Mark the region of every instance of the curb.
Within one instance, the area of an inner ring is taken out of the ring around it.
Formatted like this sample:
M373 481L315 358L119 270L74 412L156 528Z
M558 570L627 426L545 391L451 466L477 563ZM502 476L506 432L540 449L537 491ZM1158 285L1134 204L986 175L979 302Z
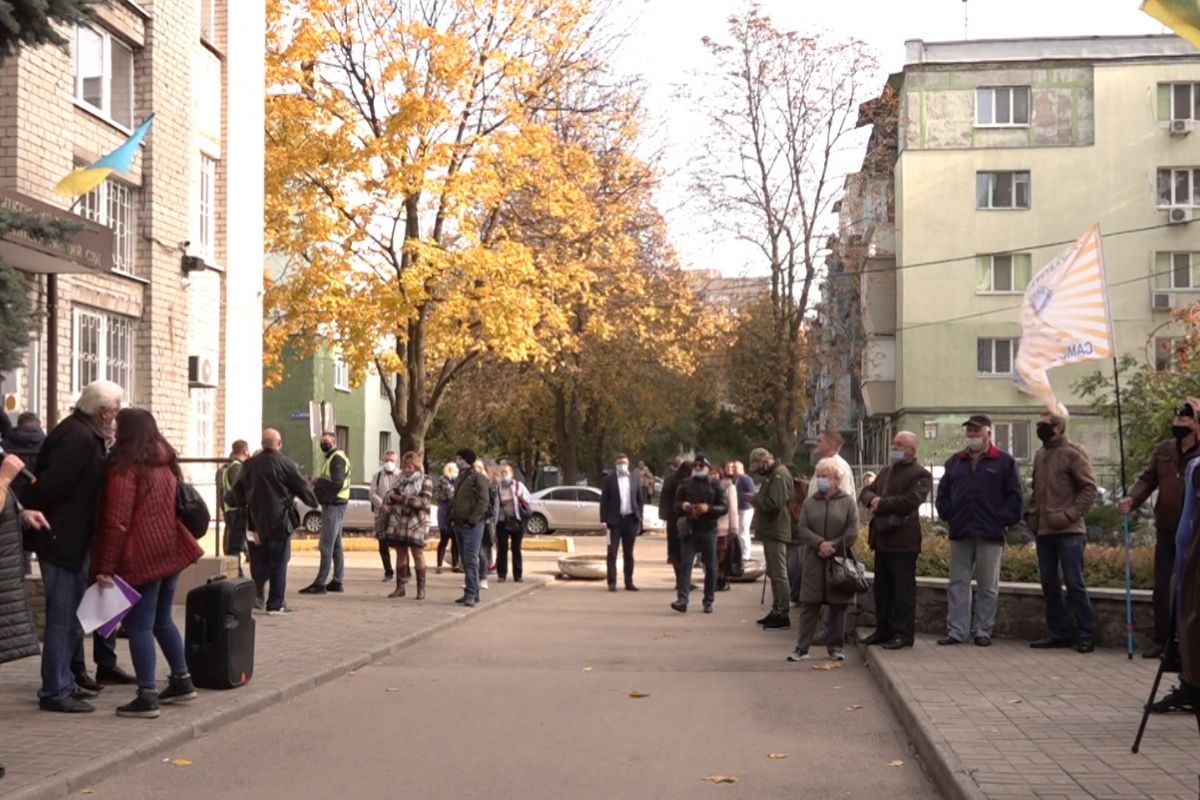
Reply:
M49 777L38 783L4 796L5 800L54 800L78 793L125 768L282 702L295 698L373 662L395 654L446 629L549 585L549 580L527 579L526 583L492 602L456 612L454 615L426 627L418 629L388 643L354 655L315 674L300 677L244 700L230 699L191 722L175 724L162 730L153 738L126 746ZM214 699L227 693L212 692Z
M869 669L909 737L930 778L945 800L987 800L985 793L981 790L947 742L924 717L910 691L897 672L887 664L886 658L869 656L877 655L877 648L869 648L859 643L859 649Z
M574 537L554 536L541 539L523 539L522 550L527 551L574 553ZM343 537L343 549L348 552L377 552L378 540L373 536L364 536ZM318 548L319 540L315 538L294 538L291 545L292 552L315 552ZM425 546L425 551L436 551L439 542L436 538L430 537Z

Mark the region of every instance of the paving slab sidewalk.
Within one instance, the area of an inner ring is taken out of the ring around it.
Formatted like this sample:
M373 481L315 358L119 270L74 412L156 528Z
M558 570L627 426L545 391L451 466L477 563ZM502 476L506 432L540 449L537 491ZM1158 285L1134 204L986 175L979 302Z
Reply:
M937 647L933 637L920 637L912 650L884 651L875 646L865 650L869 665L943 795L950 800L997 798L1036 798L1046 800L1196 800L1200 764L1200 733L1194 716L1187 714L1152 715L1138 756L1130 750L1158 663L1138 658L1128 660L1124 651L1102 650L1083 656L1071 650L1034 651L1025 642L995 641L989 649L966 645ZM1172 676L1164 676L1164 688L1170 685Z
M467 617L485 612L540 587L549 575L527 575L524 583L499 584L493 579L480 605L468 610L452 603L460 594L461 575L449 573L440 576L429 573L429 600L419 603L409 598L389 600L378 569L347 569L346 594L308 597L294 593L312 578L313 567L298 558L289 571L289 603L297 612L276 618L256 614L256 660L253 680L244 687L226 692L202 691L195 703L165 708L157 720L122 719L113 710L133 697L132 687L108 687L96 701L95 714L71 715L40 712L36 706L40 658L29 658L0 667L0 759L8 768L8 776L0 781L0 795L7 800L46 800L77 792L114 771L151 755L169 756L173 746L303 692L401 649ZM126 642L119 641L117 651L123 667L132 670ZM90 637L84 646L89 663L92 655ZM182 632L182 606L176 606L176 615ZM159 654L159 677L167 672Z

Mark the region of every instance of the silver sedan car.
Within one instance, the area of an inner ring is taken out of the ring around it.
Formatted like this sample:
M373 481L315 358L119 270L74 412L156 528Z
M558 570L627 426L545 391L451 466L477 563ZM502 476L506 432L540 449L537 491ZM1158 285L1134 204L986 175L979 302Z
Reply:
M543 534L559 530L603 530L599 506L601 494L599 489L587 486L559 486L541 490L532 494L531 515L526 524L526 531L531 534ZM643 522L645 530L659 530L665 527L659 516L657 507L647 503L644 507Z
M343 526L344 530L374 530L374 515L371 509L370 498L370 490L368 484L352 484L350 488L350 497L345 515ZM321 528L321 507L311 507L296 497L295 506L302 528L312 534L320 533Z

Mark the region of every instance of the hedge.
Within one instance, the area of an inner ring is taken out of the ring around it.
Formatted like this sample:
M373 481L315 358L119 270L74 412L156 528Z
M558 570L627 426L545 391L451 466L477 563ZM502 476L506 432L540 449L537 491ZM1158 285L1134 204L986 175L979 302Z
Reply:
M1090 588L1125 588L1125 552L1124 547L1090 544L1086 547L1084 562L1086 583ZM1001 568L1001 580L1007 582L1040 583L1036 550L1033 544L1007 545ZM923 538L922 551L917 560L917 576L947 578L949 573L950 541L943 536L927 535ZM1132 548L1132 572L1134 589L1153 589L1154 546L1141 545ZM856 548L856 555L866 566L868 570L873 570L874 554L864 545ZM866 542L866 529L860 536L860 542Z

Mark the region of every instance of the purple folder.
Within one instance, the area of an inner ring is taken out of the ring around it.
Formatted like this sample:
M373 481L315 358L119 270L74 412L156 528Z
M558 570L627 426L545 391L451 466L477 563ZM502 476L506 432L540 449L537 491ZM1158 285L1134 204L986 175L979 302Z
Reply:
M112 580L130 602L131 606L118 614L95 631L103 637L108 638L116 631L122 621L130 612L140 599L140 594L118 575L113 575Z

